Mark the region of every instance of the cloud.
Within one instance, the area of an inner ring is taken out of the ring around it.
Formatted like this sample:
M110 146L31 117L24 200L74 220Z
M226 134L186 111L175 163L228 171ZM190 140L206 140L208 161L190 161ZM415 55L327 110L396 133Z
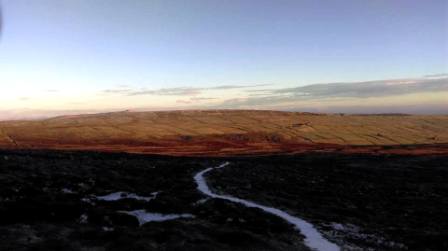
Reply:
M220 108L248 108L253 107L255 108L261 106L267 106L276 105L276 104L294 100L294 98L288 95L271 95L269 96L259 97L237 98L229 99L222 102L221 104L217 105L219 109Z
M425 78L409 79L397 79L357 82L347 82L315 84L292 88L274 89L265 89L245 90L255 96L260 94L272 96L276 96L280 94L287 95L292 98L304 98L309 99L339 97L372 97L398 95L408 94L422 92L448 91L448 77L432 79Z
M206 101L215 100L218 98L206 97L192 97L186 100L182 99L183 100L176 100L176 103L179 104L192 104L197 103L202 101Z
M282 103L305 102L329 100L361 99L370 98L393 97L401 95L424 93L448 92L448 77L430 78L422 77L424 78L402 79L393 79L359 82L333 83L319 84L315 84L292 88L273 89L269 90L263 89L246 90L249 94L248 98L229 99L220 104L219 107L226 108L233 108L256 107L267 106L274 107Z
M206 97L193 97L191 98L190 99L190 100L195 101L204 101L211 100L215 100L218 98Z
M207 89L214 90L220 90L237 89L251 88L255 87L268 86L267 84L259 84L255 85L225 85L217 86L209 88Z
M295 97L317 98L340 97L358 97L356 98L399 95L423 92L448 91L448 78L428 79L423 78L419 79L405 79L383 80L363 82L339 83L317 84L300 87L284 89L279 89L272 92L275 94L289 94Z
M201 94L206 91L213 90L223 90L240 89L267 86L263 84L259 84L257 85L223 85L211 87L206 87L202 88L196 87L185 87L165 88L152 90L146 89L139 89L135 90L127 88L125 89L122 87L129 87L124 85L123 85L116 89L107 89L102 91L100 95L109 94L119 94L127 96L153 95L166 96L195 96Z
M239 109L267 109L290 110L294 109L301 110L306 109L310 110L317 109L324 111L354 111L358 109L368 109L381 110L377 107L405 105L426 105L429 110L432 105L439 105L448 104L448 77L443 74L434 74L416 78L388 79L371 81L343 82L313 84L289 88L275 88L271 84L271 88L254 88L266 85L222 85L211 87L182 87L155 89L142 89L120 88L104 90L102 94L116 94L124 96L152 95L157 96L176 96L174 107L197 107L201 109L209 108L216 109L222 108ZM227 90L238 89L238 93L229 96Z
M448 77L448 73L442 73L438 74L434 74L426 75L423 77L428 78L443 78Z
M146 90L131 92L130 91L129 96L147 95L151 95L172 96L190 96L197 95L201 93L203 89L199 88L185 87L181 87L177 88L166 88L155 90Z
M102 91L103 94L128 94L132 92L132 90L130 89L107 89Z

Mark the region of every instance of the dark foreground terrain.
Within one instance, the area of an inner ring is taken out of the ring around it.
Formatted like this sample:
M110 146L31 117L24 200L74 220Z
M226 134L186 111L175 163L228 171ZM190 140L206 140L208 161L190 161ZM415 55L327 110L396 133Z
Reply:
M359 155L313 154L290 156L231 158L194 158L75 152L21 151L0 151L0 250L309 250L303 244L303 237L287 223L262 211L218 199L210 199L198 192L192 177L201 170L230 160L229 167L212 171L207 178L214 192L231 195L281 209L313 223L326 238L347 250L448 250L448 157L440 156ZM123 212L135 210L166 214L188 214L192 217L160 222L150 222L140 226L136 218ZM113 201L102 200L98 197L122 191L152 198L147 200L127 198Z

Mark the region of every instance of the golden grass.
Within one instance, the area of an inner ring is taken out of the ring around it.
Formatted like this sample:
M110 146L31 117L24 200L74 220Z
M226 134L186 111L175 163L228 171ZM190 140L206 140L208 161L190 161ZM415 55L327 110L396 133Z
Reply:
M0 122L0 147L40 148L87 149L121 150L133 152L152 152L156 153L171 152L205 151L212 149L216 151L260 151L264 149L284 149L292 145L308 144L315 145L324 144L380 146L387 145L444 144L448 143L448 116L362 115L330 115L271 111L246 111L218 110L211 111L134 112L125 112L88 115L66 116L37 121L22 121Z

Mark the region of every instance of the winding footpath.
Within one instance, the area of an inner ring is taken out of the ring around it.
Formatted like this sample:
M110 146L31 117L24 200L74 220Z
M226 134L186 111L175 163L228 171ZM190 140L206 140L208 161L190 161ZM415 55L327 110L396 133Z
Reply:
M281 210L274 208L261 205L247 200L241 199L227 195L221 195L213 193L208 186L206 181L204 177L205 174L215 169L219 169L228 166L230 162L227 162L222 164L217 167L212 168L208 168L198 173L193 177L197 185L198 190L204 194L210 197L230 201L236 203L242 204L247 207L260 209L266 212L277 216L281 218L294 225L299 232L305 236L305 245L309 247L310 249L320 251L337 251L341 249L338 246L330 242L323 237L316 229L312 224L302 219L293 216Z

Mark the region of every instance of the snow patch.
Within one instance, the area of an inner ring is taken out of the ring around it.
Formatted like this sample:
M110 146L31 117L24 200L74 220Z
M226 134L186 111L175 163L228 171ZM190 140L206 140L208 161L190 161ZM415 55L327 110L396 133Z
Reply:
M93 205L95 205L95 201L94 203L91 198L82 198L81 201L88 204Z
M330 242L323 237L316 229L312 224L302 219L293 216L285 212L275 208L263 206L250 201L241 199L234 197L226 195L219 195L212 192L208 186L205 180L204 175L209 172L215 169L219 169L228 166L230 162L226 162L214 168L208 168L198 173L193 177L197 185L198 190L204 194L213 198L221 199L229 201L236 203L242 204L247 207L256 208L260 209L266 212L277 216L285 220L293 225L299 232L305 236L305 245L306 245L313 250L324 251L328 251L341 250L336 244Z
M146 201L148 202L156 198L159 193L160 192L155 192L151 193L151 197L146 197L137 195L137 194L125 192L117 192L102 196L96 196L94 197L98 200L107 201L115 201L125 199L133 199L137 200Z
M194 205L198 205L203 204L209 200L209 198L203 198L205 199L201 199L197 201L194 203L192 204Z
M86 214L82 214L79 219L78 221L80 222L78 223L85 224L88 222L88 215Z
M76 193L72 190L68 188L64 188L60 191L63 193L68 194L73 194Z
M108 227L104 226L103 228L102 226L102 230L105 232L110 232L114 231L114 228L112 227Z
M362 229L358 226L351 224L343 224L334 222L326 226L333 230L325 231L328 236L341 240L345 239L349 240L353 240L360 241L379 247L383 248L385 247L389 248L402 249L408 249L404 244L392 241L380 236L371 233L367 233ZM348 243L346 242L342 244L344 249L345 250L369 250L369 248L356 246L354 243Z
M144 210L136 210L134 211L121 211L119 212L123 213L136 217L139 222L140 226L148 222L160 222L178 219L181 218L194 218L194 215L190 214L164 214L147 212Z

